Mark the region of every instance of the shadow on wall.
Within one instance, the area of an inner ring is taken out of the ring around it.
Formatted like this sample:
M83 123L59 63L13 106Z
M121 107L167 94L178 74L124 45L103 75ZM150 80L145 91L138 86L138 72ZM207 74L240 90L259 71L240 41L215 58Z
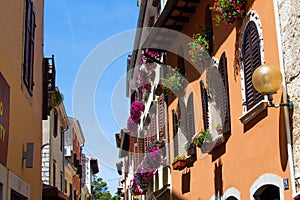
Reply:
M182 174L182 194L184 194L190 192L190 171L184 174Z
M215 195L218 196L223 196L223 186L222 173L222 169L223 165L221 159L216 163L215 164L215 168L214 173L215 177L214 179L215 191Z
M284 113L284 107L280 107L279 127L279 136L278 134L279 139L280 155L281 166L283 171L285 171L287 167L288 159L287 143L286 130L285 120ZM292 125L290 125L291 129L291 134L292 132ZM292 122L291 120L291 116L290 118L290 122ZM293 141L293 138L291 138L291 141ZM291 111L290 114L292 113Z

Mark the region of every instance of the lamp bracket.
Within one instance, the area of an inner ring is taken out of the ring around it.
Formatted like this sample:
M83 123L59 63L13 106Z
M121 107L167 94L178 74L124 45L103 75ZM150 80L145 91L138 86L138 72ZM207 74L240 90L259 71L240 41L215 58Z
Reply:
M288 100L287 103L274 104L272 101L268 101L271 103L267 106L269 107L273 107L277 108L283 106L287 106L289 110L293 110L294 109L294 105L292 101L290 100Z

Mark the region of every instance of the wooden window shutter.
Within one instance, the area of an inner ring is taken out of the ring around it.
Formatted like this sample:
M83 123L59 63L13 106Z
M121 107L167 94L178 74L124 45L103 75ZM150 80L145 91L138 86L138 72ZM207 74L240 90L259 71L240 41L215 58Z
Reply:
M245 28L242 47L242 56L243 54L242 60L244 68L244 82L245 86L246 102L245 101L247 110L251 109L255 105L262 100L263 100L263 95L262 95L254 89L252 82L252 75L255 69L261 65L260 42L258 33L256 25L253 21L250 21L246 28Z
M227 66L227 58L225 52L223 52L223 53L221 56L218 69L221 76L220 87L218 87L222 89L220 89L221 95L220 93L221 101L220 99L221 107L221 117L223 125L223 133L225 133L229 132L231 128L230 117L229 95L228 81Z
M194 111L193 98L193 94L192 92L189 96L187 104L187 137L188 143L189 145L192 141L192 138L195 133L194 115Z
M178 155L179 155L179 145L178 130L178 119L175 111L173 108L172 112L172 116L173 130L173 143L174 153L174 157Z
M142 161L144 156L144 151L145 153L144 148L144 138L138 138L137 143L138 141L138 159L139 165Z
M159 96L158 100L158 104L159 120L159 138L160 140L165 139L165 117L164 100L164 95L163 93Z
M133 146L133 151L134 155L133 153L134 161L134 172L136 170L139 164L138 162L139 160L138 147L138 143L134 143Z
M151 128L150 135L151 139L155 140L157 137L156 138L157 133L156 120L156 115L155 113L151 113L151 120L150 124Z
M208 130L209 125L208 118L208 97L206 89L204 85L203 81L200 81L201 98L202 104L203 117L203 121L204 129L207 130Z
M34 56L34 51L35 33L35 29L36 25L35 22L36 18L33 6L33 4L30 0L26 0L26 15L25 28L24 32L25 34L24 49L24 53L23 74L23 80L30 94L32 95L33 89L33 76Z

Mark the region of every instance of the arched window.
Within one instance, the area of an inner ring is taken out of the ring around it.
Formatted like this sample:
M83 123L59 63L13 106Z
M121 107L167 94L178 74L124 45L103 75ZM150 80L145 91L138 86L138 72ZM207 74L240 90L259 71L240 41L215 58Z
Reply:
M269 200L274 200L278 199L279 200L280 198L280 194L279 190L280 191L278 187L273 185L265 185L263 186L257 190L255 194L254 195L254 199L257 200L262 200L260 199Z
M229 132L231 128L230 120L230 116L229 97L228 81L227 68L227 58L225 52L223 52L220 59L218 68L219 72L221 78L219 84L220 84L219 88L220 94L220 102L221 118L223 130L221 131L224 133Z
M173 108L172 112L172 116L173 130L173 144L174 152L174 156L175 158L178 154L179 156L179 142L178 127L178 120L177 115L175 110Z
M58 133L58 114L56 109L54 109L53 112L53 136L56 137L57 137Z
M261 53L261 47L259 35L256 23L255 22L250 20L246 26L243 33L242 46L242 55L241 59L243 70L244 79L243 77L245 93L244 105L246 106L246 110L249 110L262 100L263 100L263 95L262 95L254 89L252 82L252 75L255 69L261 65L262 64Z

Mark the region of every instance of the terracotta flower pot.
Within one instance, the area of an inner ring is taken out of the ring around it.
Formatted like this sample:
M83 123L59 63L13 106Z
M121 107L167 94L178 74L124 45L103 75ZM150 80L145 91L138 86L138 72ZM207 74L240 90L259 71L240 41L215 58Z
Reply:
M174 170L178 170L184 168L186 165L186 160L178 160L172 164L173 171Z
M212 142L205 142L201 145L201 149L202 153L209 153L214 147L214 143Z

